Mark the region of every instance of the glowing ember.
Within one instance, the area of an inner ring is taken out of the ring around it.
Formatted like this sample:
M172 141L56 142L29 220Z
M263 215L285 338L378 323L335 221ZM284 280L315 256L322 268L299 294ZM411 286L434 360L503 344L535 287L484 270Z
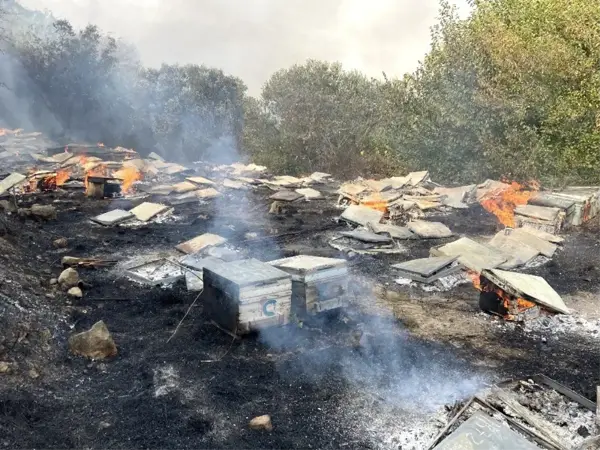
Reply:
M539 188L538 182L530 182L528 188L516 182L512 182L507 188L492 191L484 196L480 201L481 205L489 212L495 215L502 224L508 227L515 227L515 222L514 211L517 206L526 205L530 199Z
M123 168L113 173L114 177L122 180L121 192L125 194L130 191L134 182L142 179L142 173L134 167L123 167Z
M534 302L518 297L512 296L501 289L492 283L486 280L482 280L480 274L472 271L468 271L468 275L472 280L474 287L481 292L491 292L495 293L506 312L503 317L506 320L513 321L517 319L517 315L529 309L538 306Z

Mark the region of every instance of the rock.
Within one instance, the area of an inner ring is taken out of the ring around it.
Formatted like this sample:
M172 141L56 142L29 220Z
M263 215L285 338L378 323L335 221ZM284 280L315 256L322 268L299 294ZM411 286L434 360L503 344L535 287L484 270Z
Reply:
M49 280L49 284L51 285L55 285L58 284L58 279L56 278L52 278Z
M28 371L28 376L33 379L35 379L39 378L40 375L38 371L34 368L33 368Z
M269 432L273 430L273 426L269 415L263 415L253 418L249 423L249 427L254 430L265 430Z
M68 289L72 287L77 286L79 282L79 277L78 273L75 269L69 268L63 271L60 275L58 279L58 283L64 288Z
M110 422L105 421L101 421L98 426L98 429L101 430L109 428L112 426Z
M46 295L45 293L45 297L49 299L54 299L55 297L55 295L51 293L47 293Z
M57 212L55 207L51 205L38 205L36 204L31 206L29 210L30 214L31 215L36 218L44 220L52 220L57 218Z
M0 374L7 374L11 372L12 364L8 363L9 362L0 361Z
M117 348L108 329L103 321L99 321L93 325L91 329L87 331L73 335L69 339L69 348L72 353L94 359L103 359L117 354Z
M14 203L14 202L7 200L0 200L0 210L2 210L8 213L12 213L17 211L17 209Z
M53 246L56 248L66 248L68 245L68 240L65 238L60 238L53 241Z
M68 290L67 294L72 297L77 298L81 298L83 297L83 293L81 289L78 287L73 287Z
M270 207L269 214L273 214L278 215L282 214L284 210L284 203L280 201L274 201L271 205Z

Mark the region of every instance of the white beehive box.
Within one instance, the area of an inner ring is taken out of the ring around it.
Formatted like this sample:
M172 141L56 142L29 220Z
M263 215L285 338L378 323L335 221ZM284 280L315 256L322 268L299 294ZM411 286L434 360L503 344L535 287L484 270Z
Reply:
M253 259L225 263L204 268L203 280L204 284L203 301L206 314L217 323L227 329L240 334L267 327L284 325L289 322L291 304L292 284L290 275L270 265Z
M300 255L268 262L273 266L292 275L292 311L299 316L306 314L312 315L346 306L347 302L348 280L348 271L346 260L305 255Z

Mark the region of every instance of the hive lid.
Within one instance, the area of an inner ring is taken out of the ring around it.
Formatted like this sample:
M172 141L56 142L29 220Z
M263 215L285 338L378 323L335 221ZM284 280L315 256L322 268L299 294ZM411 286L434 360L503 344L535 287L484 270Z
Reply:
M346 266L346 260L342 259L321 257L306 255L298 255L292 257L275 260L268 263L273 266L281 269L285 271L303 275L304 274Z
M209 271L235 285L240 288L242 287L253 286L270 283L279 280L291 279L289 274L266 263L253 259L235 261L208 268Z

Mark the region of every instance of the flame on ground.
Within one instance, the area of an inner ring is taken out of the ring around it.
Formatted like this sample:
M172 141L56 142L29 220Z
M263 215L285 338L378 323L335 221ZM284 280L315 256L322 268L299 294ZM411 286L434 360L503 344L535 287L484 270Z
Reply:
M515 227L515 216L514 211L517 206L526 205L530 199L539 188L539 183L535 181L530 181L527 187L516 182L511 182L507 188L500 189L491 191L480 200L480 204L489 212L495 215L502 224L508 227Z
M142 173L134 167L123 167L123 168L113 173L114 177L122 180L121 192L125 194L130 191L134 182L142 179Z

